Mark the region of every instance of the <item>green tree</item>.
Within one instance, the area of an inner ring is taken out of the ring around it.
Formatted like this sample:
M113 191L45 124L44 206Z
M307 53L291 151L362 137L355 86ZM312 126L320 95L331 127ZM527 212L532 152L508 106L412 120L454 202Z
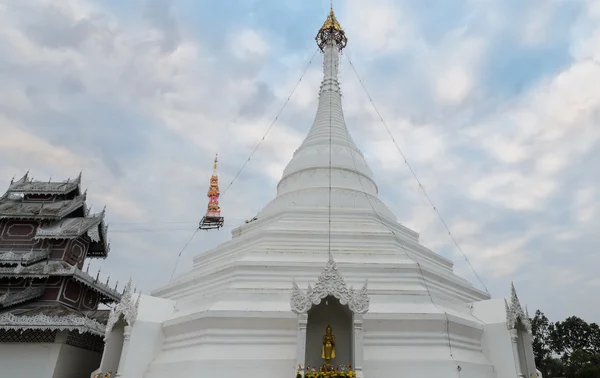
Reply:
M592 326L580 318L575 316L571 316L563 321L554 323L554 329L551 333L550 342L552 350L564 359L568 359L571 354L576 350L586 351L585 352L593 353L598 349L590 344L594 338L594 328L597 329L597 325Z
M579 378L600 378L600 327L595 323L588 323L574 315L561 322L551 323L539 309L531 320L533 340L533 347L536 365L545 377L551 378L556 377Z
M551 336L554 329L554 326L540 310L536 310L535 317L531 319L531 324L533 339L533 351L534 353L536 366L547 376L547 372L543 369L546 360L550 358L552 354L551 341Z

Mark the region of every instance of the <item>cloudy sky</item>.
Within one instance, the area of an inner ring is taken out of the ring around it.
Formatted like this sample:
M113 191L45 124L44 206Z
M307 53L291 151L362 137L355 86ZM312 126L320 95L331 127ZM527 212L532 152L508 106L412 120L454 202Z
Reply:
M575 314L589 321L600 322L600 302L592 300L600 288L600 171L600 1L596 0L451 0L369 0L336 0L333 6L350 40L340 67L346 121L374 172L383 198L402 223L420 232L423 244L454 260L456 272L481 287L422 193L376 115L348 60L352 61L395 138L455 236L494 297L508 295L511 279L532 313L538 307L554 321ZM179 252L205 211L207 186L214 154L219 152L222 190L226 188L262 137L315 52L314 36L327 14L328 0L230 0L217 2L202 0L60 0L0 0L0 188L28 170L41 180L74 178L80 170L94 211L106 205L112 249L109 259L92 263L92 271L102 267L102 277L111 272L111 281L133 279L145 293L168 281ZM275 194L275 186L288 160L311 126L321 74L320 55L316 56L285 110L252 159L221 201L227 227L219 232L199 233L183 253L177 273L190 269L192 257L228 239L232 228L255 215Z

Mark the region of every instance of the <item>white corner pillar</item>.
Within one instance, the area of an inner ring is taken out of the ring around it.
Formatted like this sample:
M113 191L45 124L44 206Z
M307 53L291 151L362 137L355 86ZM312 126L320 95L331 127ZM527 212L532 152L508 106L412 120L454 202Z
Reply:
M518 338L519 340L518 329L514 328L510 330L511 344L513 352L514 359L516 371L519 378L524 377L523 373L521 369L521 364L518 347Z
M363 314L354 313L353 315L354 351L354 369L357 378L363 378Z
M297 342L297 346L296 350L297 352L295 369L298 369L298 365L301 367L300 372L304 377L304 372L306 368L305 364L306 348L306 342L307 328L308 316L306 313L298 314L298 325Z
M123 376L123 369L124 371L129 344L132 328L130 325L125 325L124 329L123 338L123 344L122 348L116 376L117 378Z

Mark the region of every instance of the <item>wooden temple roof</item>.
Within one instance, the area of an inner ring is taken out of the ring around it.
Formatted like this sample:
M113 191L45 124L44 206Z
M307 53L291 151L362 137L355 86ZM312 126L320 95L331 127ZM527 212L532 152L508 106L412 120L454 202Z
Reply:
M70 276L76 281L98 292L104 298L109 301L119 301L122 295L116 289L111 287L106 284L99 281L80 269L76 266L71 265L64 261L51 260L49 261L43 261L27 266L19 264L15 266L0 266L0 277L35 278L46 278L52 276Z
M20 198L15 198L9 194L0 198L0 219L48 219L53 220L60 219L66 216L85 205L86 195L80 195L71 200L59 200L50 202L34 201L27 201Z
M8 307L40 297L45 291L45 286L31 286L24 289L16 291L11 291L10 289L0 296L0 307Z
M27 172L22 178L11 183L7 192L12 193L26 194L30 195L34 194L41 195L55 195L71 193L76 190L80 193L81 174L75 179L58 182L46 181L35 181L29 178L29 174Z
M20 264L24 266L30 265L37 262L47 259L49 256L51 251L50 248L44 248L36 249L24 247L12 247L10 248L0 249L0 264L16 265Z
M34 239L70 239L77 238L85 234L89 237L92 243L88 252L88 257L106 257L110 249L110 245L107 239L107 232L108 228L104 222L104 210L100 213L85 217L65 218L56 222L38 228Z

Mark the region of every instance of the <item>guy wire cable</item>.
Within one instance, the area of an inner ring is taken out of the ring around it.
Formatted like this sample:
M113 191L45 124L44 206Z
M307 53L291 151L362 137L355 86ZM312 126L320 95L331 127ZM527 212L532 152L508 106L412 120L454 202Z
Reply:
M253 156L266 138L293 95L306 73L319 49L317 48L306 65L299 79L294 85L290 94L286 99L276 116L256 146L232 180L221 194L220 198L222 199L226 193L250 161ZM182 254L197 233L200 228L196 228L188 240L178 254L173 272L169 281L171 283L180 258Z
M267 129L265 133L249 156L245 161L242 166L225 189L222 191L220 198L221 200L238 177L250 161L253 156L266 138L291 98L295 92L298 86L302 80L311 64L319 49L317 48L313 54L309 61L306 65L299 79L295 84L290 94L286 99L283 104L276 116Z
M420 263L406 247L394 230L390 227L387 224L381 217L372 203L370 198L365 189L362 178L358 172L358 169L354 155L355 151L351 151L350 155L351 155L356 174L364 194L371 208L382 225L387 228L394 237L409 258L414 261L417 266L430 301L439 311L444 313L449 352L451 358L457 367L457 376L460 378L460 373L459 366L454 358L449 327L449 317L446 311L440 308L435 302L428 284L424 275L422 267Z
M367 90L365 85L358 73L350 58L347 53L346 56L352 69L357 77L369 100L383 125L390 136L392 141L417 183L421 191L422 192L442 223L456 248L460 252L482 286L489 295L489 291L483 281L458 243L455 238L446 222L431 199L411 165L397 143L390 129L380 113L372 98Z
M332 259L331 242L332 220L331 218L332 214L331 210L332 210L332 149L332 84L332 79L330 78L330 83L328 92L329 98L329 164L329 177L328 200L328 257ZM334 66L333 68L334 56L332 52L330 55L330 68L332 71L330 74L333 75Z

